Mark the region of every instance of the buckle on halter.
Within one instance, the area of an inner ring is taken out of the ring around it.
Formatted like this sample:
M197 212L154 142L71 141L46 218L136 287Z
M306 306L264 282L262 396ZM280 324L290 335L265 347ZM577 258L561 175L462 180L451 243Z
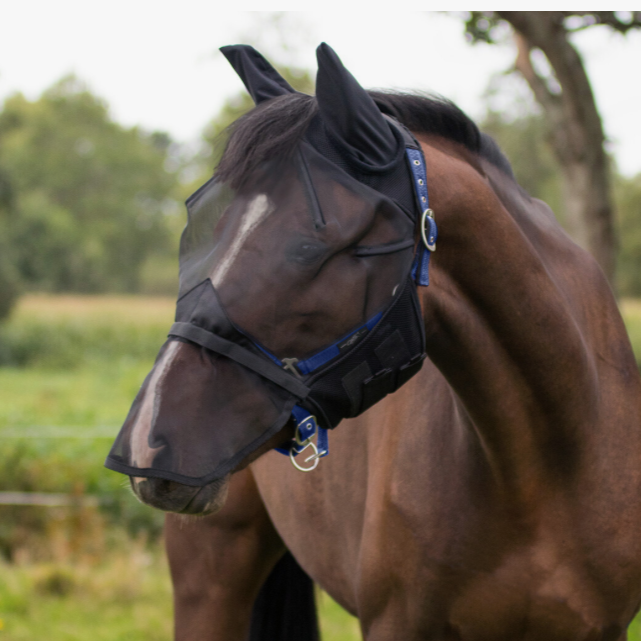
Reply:
M436 248L435 244L436 240L436 225L434 221L434 213L432 209L428 208L423 211L420 228L422 239L425 246L432 253ZM427 228L427 227L429 227L429 232Z
M294 467L300 471L309 472L315 469L318 465L320 459L328 454L327 431L322 429L317 424L316 417L310 414L305 415L305 411L298 407L294 407L299 418L301 415L306 417L298 422L295 432L293 441L289 449L289 456ZM305 464L312 463L309 467L299 464L295 458L309 448L312 448L312 454L304 459ZM314 435L318 437L317 443L313 442Z
M316 417L309 415L298 423L295 431L294 438L296 445L304 449L312 440L316 433L317 429ZM303 438L303 434L307 434L307 436ZM302 450L302 449L298 450L299 454ZM296 448L292 445L292 449Z

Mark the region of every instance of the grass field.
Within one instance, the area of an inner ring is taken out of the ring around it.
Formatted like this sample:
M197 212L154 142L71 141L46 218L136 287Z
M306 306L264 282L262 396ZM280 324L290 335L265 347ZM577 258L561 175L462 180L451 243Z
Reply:
M167 569L160 546L162 514L136 502L119 475L102 468L103 460L138 388L147 373L173 319L174 300L151 297L84 297L24 296L9 323L0 329L0 480L0 491L61 492L97 496L103 501L100 508L49 508L0 506L0 622L0 641L161 640L171 640L171 595ZM324 641L355 641L360 638L357 622L323 594L319 595ZM622 308L638 359L641 363L641 301L623 301ZM641 641L641 622L636 621L630 631L629 641Z

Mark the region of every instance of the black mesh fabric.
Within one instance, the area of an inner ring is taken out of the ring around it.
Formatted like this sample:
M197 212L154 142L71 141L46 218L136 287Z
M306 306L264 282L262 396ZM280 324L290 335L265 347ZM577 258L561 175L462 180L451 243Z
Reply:
M244 367L222 356L187 342L170 340L162 348L155 365L140 390L107 460L107 467L129 475L163 478L194 486L204 485L231 472L241 460L283 427L289 418L295 399L277 386Z
M187 201L188 223L182 237L180 255L180 287L176 320L234 344L273 367L280 361L309 359L344 337L350 337L338 354L300 378L311 391L299 397L248 366L176 334L163 346L154 367L142 387L106 462L107 467L131 475L163 478L195 486L204 485L231 472L245 458L285 426L296 403L315 413L322 427L333 428L345 417L355 416L392 391L420 368L424 349L424 337L415 286L410 277L415 221L404 205L350 175L304 141L288 159L266 163L235 190L213 178ZM363 328L370 320L383 314L377 325Z
M316 415L322 425L333 428L344 418L358 415L388 394L396 390L420 369L424 356L424 330L422 324L415 321L420 317L420 307L417 299L415 286L409 278L374 330L357 345L354 349L311 376L306 382L312 391L302 405ZM380 348L394 333L395 354L403 354L403 358L394 362L393 356L381 354ZM365 389L367 380L371 386L376 384L376 376L382 380L376 394L368 397ZM350 386L345 379L353 372Z

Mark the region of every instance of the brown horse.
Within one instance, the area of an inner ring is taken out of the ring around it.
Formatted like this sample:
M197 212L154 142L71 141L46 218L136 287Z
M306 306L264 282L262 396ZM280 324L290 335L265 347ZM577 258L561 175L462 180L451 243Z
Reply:
M501 152L449 103L421 97L370 94L380 109L408 127L419 141L425 158L430 201L439 225L438 249L430 262L430 287L418 288L428 357L416 377L359 416L344 421L330 435L331 452L311 474L301 474L284 456L268 450L290 439L295 427L291 421L236 463L233 473L196 488L150 472L133 479L134 490L148 503L175 511L213 513L198 520L169 514L165 535L175 590L176 636L180 641L309 640L317 638L307 582L297 565L359 621L366 641L622 641L641 600L641 380L614 297L594 260L568 238L544 203L528 196L516 183ZM313 332L287 320L292 310L272 291L256 291L281 244L269 242L272 223L264 222L259 242L248 239L229 273L236 272L256 307L248 311L226 299L236 321L280 356L310 353L355 325L352 309L359 300L345 252L372 222L355 221L351 231L339 211L322 210L326 218L335 217L348 240L322 264L327 279L315 282L313 296L332 313ZM146 386L157 399L174 393L176 403L154 406L179 432L198 413L184 408L207 406L211 370L221 366L207 350L185 340L170 342ZM290 119L288 128L310 122L312 106L294 115L293 103L301 96L267 101L262 117ZM227 246L239 232L225 215L218 226ZM285 310L275 324L259 324L270 313L273 294ZM135 420L149 432L152 410L139 407ZM279 239L285 248L291 229L282 226ZM319 79L317 99L328 86Z

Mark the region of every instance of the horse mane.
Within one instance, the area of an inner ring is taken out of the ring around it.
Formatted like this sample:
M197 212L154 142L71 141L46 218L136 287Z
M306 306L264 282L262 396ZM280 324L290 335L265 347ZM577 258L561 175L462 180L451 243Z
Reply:
M216 170L217 177L237 186L262 164L274 158L288 157L294 150L318 112L318 106L313 96L294 92L262 103L234 122L225 132L228 136L224 152ZM439 135L460 144L489 161L513 179L514 177L511 165L494 140L488 135L480 132L476 124L459 108L452 102L442 97L416 93L385 91L367 91L382 112L395 118L412 132Z

